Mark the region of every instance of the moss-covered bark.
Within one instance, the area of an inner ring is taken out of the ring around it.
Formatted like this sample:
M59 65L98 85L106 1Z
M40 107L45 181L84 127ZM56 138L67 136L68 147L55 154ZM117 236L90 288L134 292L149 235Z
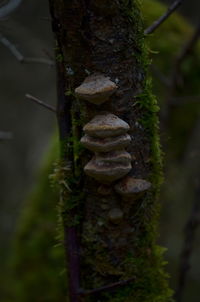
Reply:
M56 53L58 76L58 119L60 131L61 147L61 162L63 167L67 167L62 184L61 191L62 210L64 226L66 255L69 274L69 293L71 301L77 301L76 291L81 287L85 290L90 290L131 278L135 280L111 292L103 291L97 295L88 295L83 301L119 301L146 301L150 302L163 301L169 301L171 292L168 288L165 274L163 270L162 249L156 245L156 230L159 213L159 206L157 202L157 195L160 183L160 154L156 112L157 108L156 102L151 93L151 89L146 72L148 61L144 44L143 29L140 14L140 10L137 1L96 1L50 1L53 30L55 34L57 46ZM82 174L84 165L89 161L92 155L79 147L82 126L98 113L104 111L113 113L124 120L129 124L132 143L127 150L133 157L131 176L150 180L152 184L152 190L137 201L125 201L114 191L112 184L109 195L103 197L98 190L100 183ZM109 76L119 87L116 94L107 102L99 107L78 100L74 96L74 91L88 75L97 72ZM109 210L118 207L123 211L123 218L119 225L112 224L108 217Z

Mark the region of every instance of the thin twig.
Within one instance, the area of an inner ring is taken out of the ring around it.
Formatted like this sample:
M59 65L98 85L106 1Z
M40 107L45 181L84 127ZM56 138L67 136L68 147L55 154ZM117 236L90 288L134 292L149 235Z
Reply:
M136 279L134 278L130 278L130 279L122 281L117 282L109 285L108 286L104 286L96 289L90 290L81 290L79 291L79 295L83 297L90 295L94 295L99 293L107 291L111 291L124 286L130 283Z
M26 94L25 97L31 100L45 108L55 113L57 112L56 108L48 104L33 96L29 94Z
M175 1L171 4L167 10L164 15L163 15L150 26L143 32L147 35L148 34L149 34L153 33L165 20L169 18L172 13L182 4L184 0L177 0Z
M48 50L44 48L43 50L42 48L43 53L53 62L54 62L54 57Z
M50 66L54 66L55 65L54 61L44 58L33 58L29 57L25 58L25 56L21 62L24 63L38 63L45 64Z
M9 15L21 4L22 0L10 0L9 2L0 8L0 19L2 19L8 16Z
M165 104L161 109L162 120L164 124L167 124L169 115L170 115L170 110L171 104L173 107L173 100L178 84L182 83L182 74L181 69L182 65L188 56L193 51L196 44L198 40L200 33L200 22L193 34L183 47L180 52L177 56L174 62L173 67L170 78L170 84L167 95Z
M0 35L0 42L9 49L11 53L15 56L17 60L21 62L22 60L23 62L23 57L21 53L17 50L16 46L12 43L6 38L1 34Z
M0 131L0 141L3 140L10 140L14 137L13 136L11 132L8 132Z
M175 298L177 302L181 302L182 300L183 292L185 288L186 281L187 275L190 269L190 261L193 250L194 243L196 231L200 224L200 204L199 200L200 192L200 187L198 187L196 191L195 201L193 207L192 212L187 223L186 222L185 231L185 236L182 250L181 254L179 271L179 275L177 291L176 290Z
M35 63L46 64L50 66L54 66L55 64L53 60L51 60L44 58L27 58L23 56L21 52L20 53L16 46L5 37L1 34L0 35L0 41L3 45L7 47L17 60L21 63Z
M170 95L169 96L169 103L170 105L170 100L174 94L175 91L178 83L182 82L181 79L181 67L183 63L188 56L193 50L198 40L200 33L200 22L198 26L192 36L186 43L176 58L173 66L174 66L171 77L171 88L169 91Z
M180 66L185 59L191 52L196 44L200 35L200 22L199 24L195 30L192 36L187 42L177 57L176 62L177 68L180 67Z

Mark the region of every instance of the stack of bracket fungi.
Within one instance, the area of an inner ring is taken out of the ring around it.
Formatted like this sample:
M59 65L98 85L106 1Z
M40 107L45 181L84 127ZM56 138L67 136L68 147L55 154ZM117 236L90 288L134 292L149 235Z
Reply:
M102 183L111 183L118 179L119 179L126 175L131 169L131 156L125 149L129 144L132 138L127 133L130 127L127 123L113 114L108 112L101 112L100 114L95 116L83 129L85 133L81 140L81 142L86 148L95 153L93 157L85 167L84 169L85 173ZM81 85L74 90L78 98L86 100L96 105L100 105L109 100L110 96L115 92L118 87L115 83L110 80L110 78L100 74L93 74L85 79Z
M90 176L103 183L110 183L125 176L131 169L131 156L124 148L128 146L132 138L126 133L129 129L129 125L125 122L113 114L108 113L104 113L96 116L83 128L85 135L81 140L82 144L87 148L95 153L94 157L91 160L84 168L85 173Z
M106 112L101 112L92 119L92 120L85 125L83 129L85 133L81 140L82 145L94 153L94 155L84 168L85 173L91 177L104 184L108 184L116 181L122 178L115 186L115 191L124 198L140 198L144 192L148 190L151 186L151 185L148 181L140 179L136 179L130 176L123 178L125 176L129 173L132 168L131 163L131 155L124 149L131 143L131 138L128 132L130 128L127 123L112 113ZM109 100L110 96L117 90L118 86L107 77L101 74L94 74L87 77L81 85L75 89L75 93L78 98L85 100L98 106L98 109L102 109L100 105Z

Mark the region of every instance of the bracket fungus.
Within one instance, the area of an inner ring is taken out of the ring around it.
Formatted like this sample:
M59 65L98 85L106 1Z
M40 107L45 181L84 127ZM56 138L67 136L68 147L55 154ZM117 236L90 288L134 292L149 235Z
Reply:
M89 176L90 176L99 181L106 184L109 183L113 182L121 178L126 175L130 171L132 167L130 163L125 163L127 164L121 163L105 163L101 161L95 155L88 163L84 168L85 173Z
M94 104L99 105L103 103L109 99L109 98L116 90L118 88L116 84L110 80L110 78L105 76L101 74L93 74L93 75L86 77L86 78L80 86L75 89L75 93L78 98L86 100Z
M96 153L96 159L99 161L103 162L105 164L110 164L125 163L123 164L131 163L131 158L132 160L130 153L124 150L116 150L118 151L114 151L103 153Z
M130 144L131 140L131 139L130 135L126 134L123 135L115 137L97 138L89 136L90 135L85 135L81 138L81 142L83 146L90 150L94 152L108 152L114 150L120 150L126 147Z
M106 113L104 114L96 115L92 120L85 125L83 129L86 134L90 135L90 136L103 138L108 137L118 136L127 133L127 132L130 128L128 124L124 121L115 115L110 113Z
M128 174L132 167L131 164L131 156L128 152L124 150L129 144L131 141L130 135L126 133L130 128L128 124L113 114L107 113L95 116L83 129L86 134L81 138L81 143L88 149L96 153L95 155L85 167L84 170L86 174L92 177L102 183L110 183L115 181L119 179Z
M139 198L142 197L145 192L151 188L151 183L143 179L137 179L133 177L129 176L126 177L115 185L115 188L116 192L126 199L132 199L134 200Z

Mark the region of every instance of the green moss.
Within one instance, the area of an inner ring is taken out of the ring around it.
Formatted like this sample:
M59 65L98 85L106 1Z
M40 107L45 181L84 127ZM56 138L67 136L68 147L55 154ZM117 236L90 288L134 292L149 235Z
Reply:
M56 239L57 233L57 213L56 209L59 197L57 190L51 188L48 176L53 170L53 163L57 157L57 139L50 150L48 158L45 158L45 163L38 177L39 186L37 186L26 200L24 205L24 209L22 213L19 227L16 234L16 239L13 248L14 252L11 269L13 273L10 287L12 290L13 297L12 301L16 301L25 302L29 301L48 302L60 300L64 297L66 292L64 272L63 273L64 262L64 258L62 245L58 243Z
M62 63L64 59L62 54L57 54L56 57L56 61L60 62L61 63Z

